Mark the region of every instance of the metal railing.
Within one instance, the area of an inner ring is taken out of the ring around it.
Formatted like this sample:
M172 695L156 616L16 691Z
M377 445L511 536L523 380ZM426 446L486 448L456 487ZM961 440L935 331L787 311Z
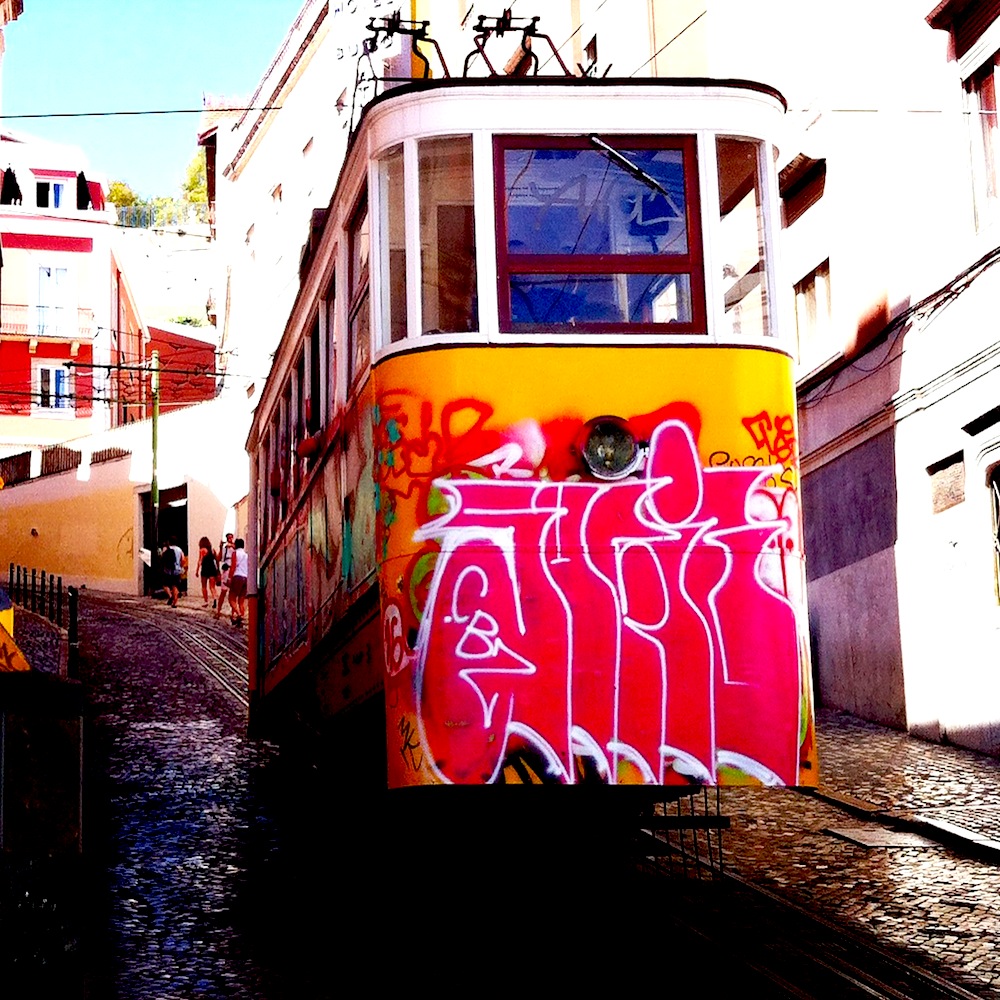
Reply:
M38 338L52 337L64 339L91 341L94 334L94 313L92 309L71 306L18 304L4 302L0 322L0 335L11 337Z
M8 593L12 601L32 612L48 619L62 629L63 623L64 592L62 577L45 571L26 567L10 562L9 570Z
M169 200L162 203L143 203L127 206L117 206L117 224L121 227L154 229L167 228L182 228L195 225L207 225L212 221L209 204L204 202L190 202Z
M65 589L65 603L62 577L45 571L26 567L11 562L9 566L8 593L11 600L25 609L46 618L61 629L65 627L68 633L68 651L67 676L74 680L78 675L78 657L79 653L78 620L79 593L77 588L70 586ZM64 627L64 602L66 610L66 623Z

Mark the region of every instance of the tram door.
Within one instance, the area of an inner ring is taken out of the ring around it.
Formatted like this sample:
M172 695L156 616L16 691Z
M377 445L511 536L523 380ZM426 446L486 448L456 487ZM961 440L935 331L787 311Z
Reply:
M151 491L141 493L142 509L142 547L153 553L152 566L143 565L143 594L149 596L162 587L162 580L157 567L155 555L159 548L173 538L184 553L191 557L188 544L187 489L185 485L159 491L158 540L154 539ZM182 593L187 591L187 579L183 578L181 586Z

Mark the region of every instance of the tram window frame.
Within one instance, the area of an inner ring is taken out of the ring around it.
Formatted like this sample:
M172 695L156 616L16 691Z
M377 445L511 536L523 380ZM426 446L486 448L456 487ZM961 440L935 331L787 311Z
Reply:
M257 471L263 473L260 477L261 498L259 504L261 515L260 537L261 549L270 541L272 530L272 522L269 490L271 439L270 428L268 427L262 432L258 449L258 453L260 464Z
M306 404L305 369L306 365L304 344L298 353L291 379L293 412L293 420L291 424L292 440L293 494L298 496L303 483L306 467L305 459L299 454L299 448L306 435L306 425L305 414Z
M323 352L321 356L322 371L321 384L323 421L328 424L332 422L337 411L340 394L338 363L338 333L341 327L337 312L337 279L341 269L335 266L320 304L320 325ZM334 259L338 258L339 248L334 251Z
M719 206L718 235L712 246L720 254L722 305L721 326L725 340L765 339L774 336L769 270L764 181L766 170L763 160L764 144L759 138L720 134L715 137Z
M408 331L407 312L407 259L408 253L406 199L406 167L403 143L398 143L387 150L378 158L379 210L379 231L378 242L380 247L381 301L380 308L382 319L383 336L388 335L388 343L396 343L406 339Z
M500 135L494 137L494 164L499 326L502 333L543 332L556 334L595 333L706 335L708 331L704 269L705 263L696 135L676 134L659 136L609 134L604 136ZM598 253L592 254L510 253L508 239L507 184L505 155L508 151L573 150L600 150L605 143L614 151L626 157L629 150L675 150L681 154L687 247L685 253ZM550 275L578 279L588 276L627 280L635 276L677 276L688 279L686 294L690 302L690 319L686 321L617 322L613 321L515 323L512 314L512 279L519 275L534 276Z
M371 224L368 193L366 188L350 217L348 228L348 351L348 386L349 390L363 373L368 370L371 360L371 326L370 303L371 265Z
M271 461L272 465L269 471L269 501L271 505L271 514L272 538L276 537L283 519L282 504L282 487L285 476L283 456L283 424L280 400L272 416L270 433L271 449Z
M479 272L475 212L475 157L473 135L466 133L420 138L416 147L420 258L420 332L423 336L444 333L472 333L479 329L478 277Z
M306 387L305 420L306 435L310 436L315 435L322 428L324 421L322 410L322 389L321 385L322 371L322 348L320 318L318 311L309 328L309 332L306 336Z

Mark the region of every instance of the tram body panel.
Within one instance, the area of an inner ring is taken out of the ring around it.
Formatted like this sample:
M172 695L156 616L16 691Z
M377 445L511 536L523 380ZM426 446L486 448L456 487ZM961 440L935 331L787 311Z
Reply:
M368 591L376 585L376 498L372 486L373 464L373 405L370 379L325 436L326 451L300 504L263 562L260 624L265 693L271 691L313 653L352 612ZM381 671L367 652L359 660L348 641L336 656L338 676L327 685L326 670L316 686L317 698L334 713L342 708L358 703L380 689ZM286 471L272 490L288 491L290 477Z
M804 601L794 391L790 359L781 352L748 347L459 346L383 358L374 371L374 453L390 787L440 783L540 782L813 784L816 772ZM581 477L580 436L586 422L606 414L622 417L646 449L642 467L614 482Z

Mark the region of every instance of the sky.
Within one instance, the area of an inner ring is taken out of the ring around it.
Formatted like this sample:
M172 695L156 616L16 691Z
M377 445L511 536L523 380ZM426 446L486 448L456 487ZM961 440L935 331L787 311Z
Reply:
M4 128L82 147L92 170L125 182L141 197L178 194L188 165L197 150L197 134L203 94L246 99L252 94L300 9L304 0L24 0L24 11L18 19L4 28L5 44L2 67L2 118ZM91 117L49 117L93 112L172 112L180 110L195 112Z

